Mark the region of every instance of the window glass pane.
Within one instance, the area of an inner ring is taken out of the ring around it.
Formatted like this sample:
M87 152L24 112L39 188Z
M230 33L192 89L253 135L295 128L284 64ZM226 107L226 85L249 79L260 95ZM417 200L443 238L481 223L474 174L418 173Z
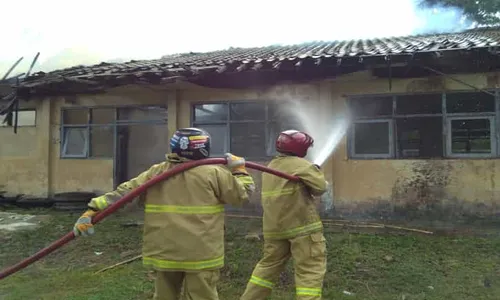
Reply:
M86 156L87 152L86 153L87 145L87 128L64 128L63 155L82 156Z
M17 126L35 126L36 124L36 111L34 110L23 110L17 112L18 115L18 122ZM6 120L7 116L8 115L2 116L0 116L0 127L13 126L15 125L16 113L14 111L10 120L8 119L4 124L4 120Z
M448 113L456 113L479 112L495 112L495 97L487 94L483 92L468 92L466 93L452 93L446 94L446 105Z
M194 105L194 122L210 122L225 121L228 119L227 104L205 104L201 105Z
M375 123L354 123L354 146L355 154L389 154L389 122L379 122Z
M90 128L91 137L90 138L90 157L100 157L113 158L113 152L114 143L113 139L114 135L113 127L109 126L104 127L98 126L94 126Z
M396 114L404 114L408 115L415 114L425 114L442 113L442 94L426 94L424 95L406 95L397 97L396 110Z
M364 117L385 116L392 115L392 96L385 96L383 97L373 97L358 99L352 99L350 102L350 106L353 116L358 117Z
M239 121L244 120L265 120L265 103L264 102L260 103L230 103L230 119Z
M92 118L91 124L109 124L114 123L115 119L115 109L113 108L95 108L91 110Z
M463 119L461 120L452 120L451 123L452 153L458 154L477 153L491 153L491 144L490 119Z
M442 118L443 117L419 117L417 118L400 119L396 120L397 130L398 158L428 158L443 157Z
M89 110L87 109L66 109L64 110L63 111L63 123L66 124L72 124L70 125L79 124L88 124L89 118Z
M265 133L266 127L264 122L255 122L253 123L235 123L230 125L230 135L231 139L230 150L232 153L238 156L251 157L266 157L266 142Z
M268 112L270 120L274 121L283 122L293 125L292 127L297 126L301 124L300 120L295 111L297 107L302 107L299 105L295 105L292 103L285 102L281 103L273 103L269 104ZM294 128L297 129L299 128Z
M210 156L219 156L223 155L228 152L227 146L228 144L227 139L227 125L203 125L199 127L207 131L211 136L211 151Z
M162 121L167 122L167 109L162 107L156 106L145 106L143 107L124 107L118 108L118 120L122 122L127 121Z

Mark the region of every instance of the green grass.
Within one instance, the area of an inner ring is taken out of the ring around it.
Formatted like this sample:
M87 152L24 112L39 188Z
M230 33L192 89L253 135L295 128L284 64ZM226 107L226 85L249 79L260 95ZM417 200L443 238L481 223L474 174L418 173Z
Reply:
M324 299L398 299L412 300L475 299L499 299L500 291L500 238L454 237L403 235L384 235L337 233L328 233L328 272L325 280ZM90 238L78 238L59 250L21 271L1 281L0 288L0 300L24 300L55 299L80 300L151 299L153 292L153 275L147 272L138 261L95 275L95 271L139 254L141 246L141 227L124 227L120 225L137 217L121 214L108 218L96 227L96 235ZM244 289L251 271L261 255L262 242L245 240L246 233L260 229L260 220L229 219L227 226L226 266L222 271L222 280L219 285L220 299L227 300L238 299ZM37 251L69 231L78 216L41 210L37 213L50 213L52 218L35 231L25 231L13 233L0 233L0 267L5 267ZM293 299L293 271L290 265L281 277L279 288L274 291L271 299ZM344 295L342 291L349 291L355 295Z

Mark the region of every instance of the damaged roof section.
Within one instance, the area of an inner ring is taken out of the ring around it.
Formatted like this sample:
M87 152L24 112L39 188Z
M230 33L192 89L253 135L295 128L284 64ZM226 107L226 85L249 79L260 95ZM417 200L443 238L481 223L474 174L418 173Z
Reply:
M423 35L365 40L314 42L284 46L272 46L252 48L232 48L225 50L203 53L188 53L165 56L156 60L140 60L123 63L103 63L91 66L77 66L47 73L39 72L25 78L18 90L19 96L44 95L98 91L110 87L128 84L146 83L151 84L170 83L180 79L195 82L225 76L224 81L236 74L248 73L252 71L268 71L259 73L260 78L270 71L296 74L307 73L304 67L330 69L345 67L349 61L359 64L366 58L377 57L387 61L387 57L408 56L412 57L417 54L450 51L465 51L487 48L497 52L500 47L500 26L470 30L459 33ZM331 76L331 73L320 72L323 77Z
M23 76L29 77L34 66L39 58L40 52L38 52L35 56L27 72L15 75L16 76L9 77L18 65L23 59L23 57L19 58L4 75L0 80L0 116L5 116L1 123L14 127L14 133L17 133L17 128L19 117L19 103L21 99L19 92L21 88L21 82L20 78Z

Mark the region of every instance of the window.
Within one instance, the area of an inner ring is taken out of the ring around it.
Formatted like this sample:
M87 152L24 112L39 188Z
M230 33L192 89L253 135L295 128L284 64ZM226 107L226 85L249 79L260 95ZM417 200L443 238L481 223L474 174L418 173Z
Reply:
M451 133L449 138L450 142L450 150L452 155L456 156L460 156L464 154L470 154L491 155L494 147L492 143L492 133L494 130L492 117L485 117L483 118L453 118L449 119L449 129Z
M287 111L285 103L281 104L271 103L263 101L256 102L229 102L213 104L206 104L194 105L193 110L193 126L205 129L212 137L212 148L211 152L212 156L220 156L227 152L232 152L238 155L255 158L265 158L276 154L274 143L277 136L283 130L292 128L297 129L301 129L298 122L293 118L291 113Z
M353 133L354 137L353 142L353 149L356 156L360 156L369 155L373 157L392 157L392 147L390 138L392 134L392 120L378 120L376 121L361 121L355 123Z
M32 109L23 109L25 110L20 110L12 114L12 118L7 118L7 116L1 119L0 123L0 127L7 127L14 126L16 121L16 113L17 115L17 126L20 127L36 126L36 110Z
M114 154L115 133L117 126L131 124L152 123L165 124L167 119L167 112L166 108L154 106L149 106L145 107L122 107L70 108L62 110L61 131L61 156L69 158L112 158Z
M454 92L443 94L420 94L355 98L349 101L349 106L354 119L349 140L350 156L354 158L391 158L406 159L454 157L480 157L495 156L497 152L497 145L495 129L497 113L495 109L496 97L483 92Z

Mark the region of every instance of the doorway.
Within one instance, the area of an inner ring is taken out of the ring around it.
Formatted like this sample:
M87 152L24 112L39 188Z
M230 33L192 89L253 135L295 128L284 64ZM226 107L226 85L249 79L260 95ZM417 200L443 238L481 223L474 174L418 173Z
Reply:
M117 113L117 122L115 138L114 179L114 184L115 188L120 184L137 176L141 173L147 170L153 165L164 161L169 145L169 136L167 122L167 108L156 106L147 106L145 107L119 107Z

